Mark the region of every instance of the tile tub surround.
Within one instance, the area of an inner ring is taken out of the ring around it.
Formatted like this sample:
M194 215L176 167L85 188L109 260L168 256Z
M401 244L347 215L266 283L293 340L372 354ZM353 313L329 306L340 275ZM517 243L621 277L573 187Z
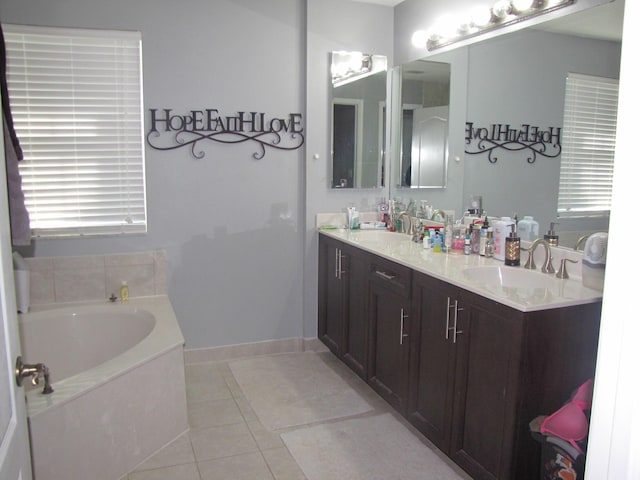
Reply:
M109 308L138 308L151 313L156 320L154 328L145 338L128 350L90 369L57 382L52 371L54 393L42 396L40 389L29 390L26 395L34 477L40 480L76 479L111 480L121 476L186 431L188 424L183 346L184 341L167 296L133 298L126 306L119 304L107 304ZM88 306L84 302L80 308Z
M30 274L31 305L86 301L107 299L112 293L119 297L120 284L124 279L128 284L131 298L167 294L167 279L166 252L158 251L100 255L25 258Z

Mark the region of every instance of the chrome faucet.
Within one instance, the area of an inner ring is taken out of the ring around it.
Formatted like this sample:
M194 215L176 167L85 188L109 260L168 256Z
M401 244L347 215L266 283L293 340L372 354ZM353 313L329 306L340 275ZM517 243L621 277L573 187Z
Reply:
M442 220L442 222L445 222L446 220L446 214L443 210L439 209L433 211L431 218L432 221L435 221L436 216L440 216Z
M400 220L402 227L401 233L406 233L410 235L415 235L416 230L409 211L400 212L398 216L398 220ZM408 229L405 225L404 218L408 220L409 225Z
M580 245L582 245L591 234L585 234L578 239L574 247L575 252L576 251L579 249Z
M542 238L538 238L532 242L529 248L525 250L529 253L527 261L524 266L525 269L531 269L535 271L536 267L533 256L536 249L538 245L542 244L545 250L545 257L544 264L541 268L541 273L555 273L555 270L553 266L550 246L548 242Z

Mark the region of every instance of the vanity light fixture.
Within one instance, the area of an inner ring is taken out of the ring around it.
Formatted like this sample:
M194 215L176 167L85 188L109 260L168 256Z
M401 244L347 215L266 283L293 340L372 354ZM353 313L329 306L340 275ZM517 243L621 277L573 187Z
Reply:
M332 53L332 62L331 67L332 83L333 87L338 87L387 69L387 61L386 56L367 54L360 52L354 52L338 51Z
M430 51L450 45L456 42L514 24L532 18L548 13L573 4L578 0L497 0L491 7L478 7L463 17L458 17L453 23L448 16L446 21L440 20L436 22L434 28L429 31L416 31L412 37L412 42L416 47L421 48L426 44L426 48Z

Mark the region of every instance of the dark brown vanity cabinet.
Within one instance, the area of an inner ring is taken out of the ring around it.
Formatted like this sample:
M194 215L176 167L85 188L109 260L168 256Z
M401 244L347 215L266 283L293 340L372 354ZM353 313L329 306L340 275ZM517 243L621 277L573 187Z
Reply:
M319 337L328 347L421 432L474 478L480 480L535 480L540 476L540 447L530 435L529 422L540 415L551 414L563 405L577 387L594 376L600 317L601 303L523 312L324 235L320 235L319 290Z
M369 325L369 383L375 391L404 416L407 412L407 407L409 376L409 333L411 317L410 313L411 305L410 299L411 289L411 269L378 257L373 257L370 264L368 317Z
M366 315L368 263L369 254L321 234L319 240L319 262L318 337L334 354L340 358L365 381L367 377L368 345L368 324Z
M600 312L600 304L595 304L524 313L428 276L413 272L413 320L411 334L410 382L408 420L437 446L476 479L513 479L522 480L539 478L539 450L529 432L528 423L538 415L552 413L567 400L572 390L594 375Z

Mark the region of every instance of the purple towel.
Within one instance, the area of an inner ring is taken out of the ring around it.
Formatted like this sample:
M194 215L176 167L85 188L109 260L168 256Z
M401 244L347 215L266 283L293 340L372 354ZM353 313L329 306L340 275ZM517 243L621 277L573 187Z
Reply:
M6 122L3 122L4 130L4 136L5 154L7 178L7 184L9 203L9 208L12 242L13 246L30 245L30 228L29 215L25 205L25 198L22 189L22 181L19 170L18 163L18 157L16 151L13 147L13 143L9 134Z

